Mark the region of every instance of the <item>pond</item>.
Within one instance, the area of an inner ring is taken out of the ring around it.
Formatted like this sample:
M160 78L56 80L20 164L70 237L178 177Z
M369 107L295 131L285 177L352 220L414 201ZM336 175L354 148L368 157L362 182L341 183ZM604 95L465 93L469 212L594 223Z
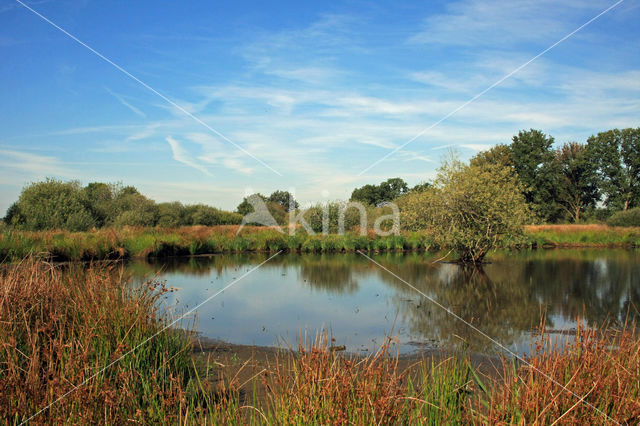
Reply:
M195 327L204 336L229 343L265 346L296 346L300 336L314 337L322 329L335 339L334 345L355 353L375 350L389 335L394 338L394 345L400 353L410 353L422 349L469 349L475 352L495 353L495 345L463 322L455 318L394 276L360 254L280 254L242 279L238 279L269 257L265 253L169 259L158 263L134 262L127 263L127 271L138 280L157 277L178 290L166 295L164 302L173 315L178 316L199 304L232 282L237 282L181 322L182 327ZM472 270L455 264L434 262L440 257L437 253L398 253L371 255L373 259L505 346L519 353L527 353L542 320L555 336L570 336L579 319L589 326L620 325L628 316L637 317L640 309L640 250L581 250L538 250L493 252L482 270Z

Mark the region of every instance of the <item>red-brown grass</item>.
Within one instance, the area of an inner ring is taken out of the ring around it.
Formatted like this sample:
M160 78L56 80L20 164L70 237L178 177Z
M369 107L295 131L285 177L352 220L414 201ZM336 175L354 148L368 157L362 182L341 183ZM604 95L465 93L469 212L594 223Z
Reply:
M149 422L179 417L186 394L185 389L189 376L190 359L185 335L174 332L162 333L125 358L105 370L101 370L158 331L164 322L156 310L156 300L166 290L161 286L149 283L141 289L135 289L123 282L117 268L103 267L56 266L28 259L16 264L3 266L0 270L0 405L0 423L19 423L46 409L32 420L36 423L124 423L130 419Z
M638 230L638 228L611 227L604 224L561 224L557 225L552 224L548 225L531 225L525 226L525 231L528 233L533 233L546 231L547 232L566 233L589 232L611 232L619 234L623 234L631 230Z
M640 340L634 328L629 326L617 331L600 331L579 326L575 341L570 343L562 350L551 343L551 339L545 334L535 348L536 355L529 360L531 365L522 365L517 369L512 362L504 362L504 373L490 397L488 408L482 417L484 421L490 424L519 423L525 424L638 424L640 420ZM568 390L563 389L554 381L564 385Z

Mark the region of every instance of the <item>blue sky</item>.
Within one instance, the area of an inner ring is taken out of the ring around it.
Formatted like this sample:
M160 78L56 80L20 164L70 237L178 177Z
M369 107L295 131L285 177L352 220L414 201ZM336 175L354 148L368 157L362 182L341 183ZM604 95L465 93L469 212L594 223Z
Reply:
M211 130L109 64L16 2L1 0L0 13L0 211L4 212L26 183L50 176L66 180L124 182L159 201L203 202L232 210L247 192L269 193L276 189L292 189L303 202L347 198L354 187L399 176L411 184L431 179L448 148L455 148L464 160L496 143L506 143L519 129L538 128L554 136L557 142L584 141L589 135L615 127L638 127L640 121L640 1L627 0L370 170L359 173L608 7L616 1L547 1L361 2L152 2L29 1L34 9L140 79L216 131Z

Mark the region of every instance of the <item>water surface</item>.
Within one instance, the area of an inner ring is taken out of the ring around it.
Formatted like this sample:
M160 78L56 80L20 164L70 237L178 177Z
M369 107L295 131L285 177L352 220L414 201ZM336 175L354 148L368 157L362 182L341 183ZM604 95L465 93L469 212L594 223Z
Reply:
M267 346L284 345L296 347L300 335L313 336L323 328L335 339L335 345L344 345L351 352L375 350L389 335L393 336L401 354L424 348L469 348L474 351L493 353L494 345L481 335L434 304L386 271L359 254L281 254L251 273L197 310L196 327L205 336L231 343ZM504 345L521 353L527 353L536 328L543 319L548 329L558 334L574 329L579 318L589 325L620 324L629 312L635 317L640 306L640 250L582 250L497 251L490 256L490 263L481 270L468 269L455 264L434 263L439 255L431 253L396 253L372 255L374 259L417 288ZM156 276L178 290L165 297L166 307L179 314L194 307L268 258L266 254L242 254L167 260L160 263L133 262L127 265L128 271L138 278Z

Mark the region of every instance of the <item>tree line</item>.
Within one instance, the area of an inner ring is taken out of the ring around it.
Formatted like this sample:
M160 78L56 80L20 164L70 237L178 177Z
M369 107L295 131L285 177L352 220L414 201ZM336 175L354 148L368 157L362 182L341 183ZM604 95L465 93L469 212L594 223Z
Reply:
M510 168L524 186L524 195L540 222L555 223L568 221L576 223L585 218L604 220L616 212L629 210L640 206L640 128L610 129L588 138L586 143L568 142L557 148L553 148L554 138L538 130L521 131L514 137L509 145L501 144L479 154L471 160L471 164L498 164Z
M532 221L549 223L609 220L612 225L640 225L640 128L614 129L589 137L585 143L569 142L554 148L554 138L537 129L523 130L513 137L510 144L499 144L478 154L470 160L471 171L461 175L466 179L474 179L473 174L489 169L500 179L506 180L501 170L506 169L514 180L510 187L516 186L533 214ZM251 197L260 197L277 223L284 226L291 210L298 210L299 204L288 191L274 191L269 197L259 194L245 197L234 213L202 204L186 205L179 202L158 203L144 196L135 187L95 182L83 187L78 181L64 182L52 179L26 185L15 203L9 208L3 220L5 224L24 230L60 229L80 231L104 227L140 226L147 227L168 227L198 225L210 226L242 223L242 217L253 211ZM420 201L432 196L434 191L444 196L442 189L432 187L438 182L424 182L410 188L402 178L391 178L377 185L365 185L352 191L351 200L369 205L366 216L377 217L381 214L376 208L396 199L407 222L403 227L415 229L430 222L426 216L438 213ZM319 204L308 209L305 215L314 230L321 226L325 208ZM336 227L342 203L336 202L329 211L330 222ZM357 227L360 222L357 211L352 209L347 218L347 229ZM466 182L462 179L455 185L440 185L453 194ZM454 168L462 173L464 167L456 163ZM488 192L484 182L477 190Z
M199 225L211 226L215 225L240 224L243 215L218 209L204 204L186 205L179 202L171 202L157 203L141 194L135 187L95 182L82 187L78 181L63 182L52 178L47 180L30 184L23 189L17 201L10 206L3 221L16 229L31 230L63 229L73 231L84 231L94 228L132 226L155 227L153 226L168 227Z
M586 220L603 221L617 212L628 212L617 214L612 223L618 224L620 217L640 217L640 212L629 211L640 206L640 128L610 129L588 138L586 143L568 142L555 149L553 137L535 129L523 130L513 137L510 144L499 144L474 156L470 161L471 166L497 165L508 168L523 187L522 193L533 212L536 221L548 223L579 222ZM422 183L411 188L400 178L392 178L378 185L365 185L352 191L351 200L364 202L374 206L398 199L409 194L427 190L432 183Z

